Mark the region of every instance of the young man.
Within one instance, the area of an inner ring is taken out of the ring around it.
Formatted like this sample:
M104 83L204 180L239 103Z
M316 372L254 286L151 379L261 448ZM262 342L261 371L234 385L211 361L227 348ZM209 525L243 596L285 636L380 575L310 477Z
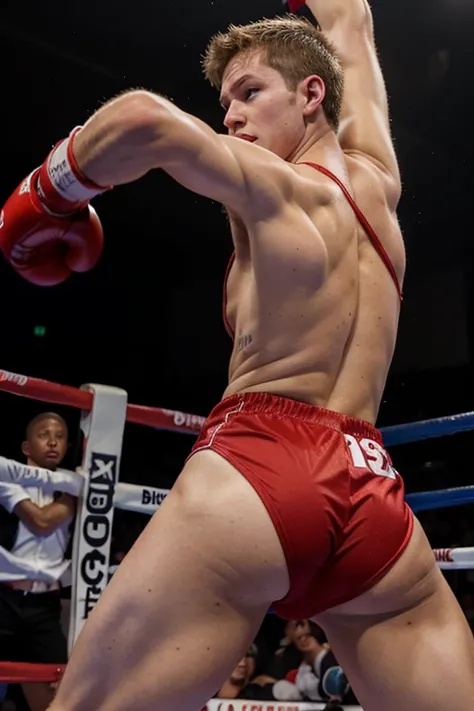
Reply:
M56 496L39 487L24 488L18 484L0 483L0 505L19 519L18 529L8 557L8 570L0 568L0 659L4 661L18 661L40 663L65 663L67 659L67 645L61 626L60 588L59 580L70 563L64 558L69 538L69 525L74 514L75 500L67 494ZM28 465L54 470L60 465L67 451L67 427L63 418L54 413L46 412L37 416L28 424L22 450ZM53 691L49 684L24 684L23 689L31 711L44 711L53 698Z
M229 136L222 136L158 95L135 90L104 105L84 126L54 148L44 165L29 177L6 203L0 241L13 266L38 282L45 279L37 243L45 242L55 258L47 277L65 278L54 239L97 245L101 229L86 203L107 186L133 181L154 168L162 168L185 187L225 205L230 215L235 254L226 278L225 321L235 340L225 397L211 413L177 483L115 575L79 638L52 709L56 711L124 710L129 708L190 711L200 708L229 675L250 644L270 604L288 620L316 616L366 711L469 707L474 689L472 638L463 616L434 562L429 543L404 502L403 482L392 466L374 424L395 344L405 263L403 244L395 212L400 195L400 179L389 131L385 92L374 48L370 14L364 0L331 0L328 13L334 22L333 38L348 44L347 85L340 128L343 70L326 38L303 20L284 18L233 28L211 40L204 64L207 76L219 90ZM371 226L354 202L353 194L370 217ZM432 682L433 675L446 678L442 688ZM358 91L364 97L353 115Z

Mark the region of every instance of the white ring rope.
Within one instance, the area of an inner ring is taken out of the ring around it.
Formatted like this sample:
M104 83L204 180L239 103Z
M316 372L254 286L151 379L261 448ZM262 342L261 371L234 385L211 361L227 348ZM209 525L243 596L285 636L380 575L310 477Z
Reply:
M435 549L433 550L438 566L442 569L474 569L474 547L456 547L458 548Z
M49 493L56 491L65 492L77 497L82 495L86 478L84 473L79 470L75 472L59 469L54 471L28 465L0 456L0 482L15 483L25 487L40 487ZM115 508L151 515L154 513L169 492L169 490L153 487L146 487L118 481L116 485L113 502Z

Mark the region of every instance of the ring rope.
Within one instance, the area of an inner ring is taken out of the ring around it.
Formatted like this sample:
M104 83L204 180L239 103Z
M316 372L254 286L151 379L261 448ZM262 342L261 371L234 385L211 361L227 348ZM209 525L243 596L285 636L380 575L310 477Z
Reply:
M75 496L81 495L84 485L85 475L79 471L70 471L62 469L54 471L28 465L0 456L0 481L19 484L25 487L36 486L65 492ZM147 486L139 485L118 481L115 487L114 498L114 507L121 509L152 514L168 494L170 490ZM474 486L460 487L406 494L406 501L414 512L462 505L474 502Z
M459 547L455 548L434 549L433 552L438 565L442 569L474 569L474 547Z
M65 492L75 496L81 495L85 481L84 474L79 471L70 471L62 469L54 471L28 465L0 456L0 481L20 484L25 487L36 486ZM114 507L121 509L152 514L168 494L170 490L147 486L139 485L118 481L115 487L114 500ZM406 494L406 501L414 512L456 506L474 502L474 486L460 487Z
M16 662L2 662L0 664L0 682L7 683L11 683L34 682L34 683L43 682L47 683L60 681L66 667L66 664L43 664Z
M83 494L86 477L85 472L60 469L54 471L28 465L0 456L0 482L19 484L24 487L40 487L47 491L61 491L77 497ZM168 494L170 490L155 487L138 485L117 481L113 499L115 508L152 515Z
M427 510L457 506L474 502L474 486L460 487L429 491L419 492L406 495L406 501L415 513L423 510Z
M20 396L73 407L88 411L92 408L92 393L70 386L62 385L45 380L17 374L0 369L0 389ZM453 434L474 429L474 411L449 416L385 427L381 429L385 445L390 446ZM127 421L156 428L188 434L198 434L205 421L205 417L173 410L129 404L127 408Z
M381 428L385 445L390 446L401 444L410 443L424 439L435 438L454 434L474 429L474 412L470 412L453 415Z
M92 393L81 389L27 376L12 373L4 370L0 370L0 389L12 394L56 404L74 407L87 411L92 410L93 397ZM168 409L128 404L126 417L127 421L146 426L189 434L198 434L204 423L205 417Z

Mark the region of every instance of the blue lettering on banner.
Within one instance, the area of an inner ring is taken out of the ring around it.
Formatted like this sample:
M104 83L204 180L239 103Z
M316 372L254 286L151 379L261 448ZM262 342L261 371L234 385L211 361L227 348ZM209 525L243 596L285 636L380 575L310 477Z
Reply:
M84 609L82 619L86 619L97 602L107 583L108 577L108 561L105 555L100 549L107 544L111 534L111 523L109 515L113 507L113 501L115 486L117 478L117 456L92 452L89 476L89 485L85 502L87 514L83 522L82 533L83 538L91 549L85 555L81 562L80 569L80 574L86 588L84 603Z

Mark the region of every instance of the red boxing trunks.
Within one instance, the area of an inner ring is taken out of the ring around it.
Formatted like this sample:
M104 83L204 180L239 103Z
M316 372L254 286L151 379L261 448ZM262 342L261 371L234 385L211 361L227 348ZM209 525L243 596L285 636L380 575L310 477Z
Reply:
M272 604L275 612L285 619L308 618L337 605L355 598L375 584L396 561L408 544L413 527L413 514L405 502L403 480L393 468L389 456L384 449L380 432L369 423L318 407L265 393L255 392L234 395L220 402L208 417L190 455L209 448L230 462L250 483L265 505L279 536L286 557L291 587L285 598Z

